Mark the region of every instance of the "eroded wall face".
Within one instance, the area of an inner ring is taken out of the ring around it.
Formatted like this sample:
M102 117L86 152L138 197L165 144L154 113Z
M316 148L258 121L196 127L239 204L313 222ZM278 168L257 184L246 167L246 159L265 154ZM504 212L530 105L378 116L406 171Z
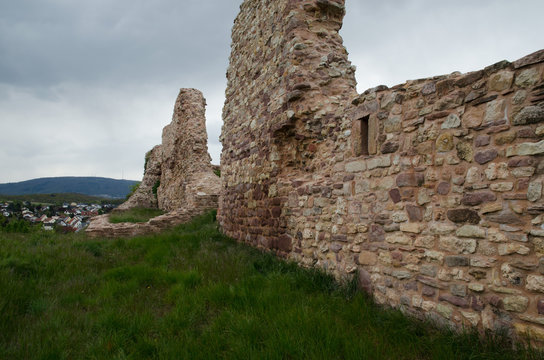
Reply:
M234 238L272 250L306 265L322 267L340 278L358 273L361 286L373 294L377 301L447 322L493 329L506 325L544 338L544 203L542 196L544 140L544 51L512 63L502 62L480 71L408 82L390 89L381 86L357 96L352 70L338 33L343 15L343 2L317 1L245 1L235 23L222 138L222 195L218 217L223 231Z
M290 231L292 218L288 212L288 194L292 188L291 177L298 173L310 174L322 167L323 162L330 164L335 159L315 157L321 147L335 146L337 129L341 126L342 108L350 96L356 95L353 71L338 33L344 13L343 1L274 1L250 0L243 3L232 32L233 45L228 72L228 85L223 113L224 123L221 139L223 146L221 162L222 182L222 194L218 218L224 232L235 238L288 254L296 249L296 239Z

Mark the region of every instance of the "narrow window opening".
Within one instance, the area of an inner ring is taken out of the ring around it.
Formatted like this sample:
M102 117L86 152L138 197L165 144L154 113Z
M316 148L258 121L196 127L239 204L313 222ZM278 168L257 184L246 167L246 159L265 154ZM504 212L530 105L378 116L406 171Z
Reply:
M368 139L369 133L369 115L368 115L364 117L360 119L359 118L360 123L361 149L361 155L369 155L369 137Z

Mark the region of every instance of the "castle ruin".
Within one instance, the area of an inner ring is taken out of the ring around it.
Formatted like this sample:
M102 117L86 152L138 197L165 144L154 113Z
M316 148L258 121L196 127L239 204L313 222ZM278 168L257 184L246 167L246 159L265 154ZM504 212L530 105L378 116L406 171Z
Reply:
M426 315L446 324L465 325L494 330L505 327L544 339L544 204L542 197L544 167L544 50L511 63L504 60L479 71L414 80L389 88L382 86L357 94L354 72L339 34L344 14L344 0L245 0L232 30L232 46L223 118L221 169L222 173L218 218L222 230L229 236L254 246L268 249L304 265L322 268L341 279L358 274L359 284L379 302L418 316Z

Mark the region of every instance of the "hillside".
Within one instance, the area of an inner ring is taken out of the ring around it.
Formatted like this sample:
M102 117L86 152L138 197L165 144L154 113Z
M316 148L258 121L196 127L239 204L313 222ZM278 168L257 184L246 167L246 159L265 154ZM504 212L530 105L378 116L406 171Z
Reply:
M130 192L130 188L138 181L130 180L121 180L98 177L51 177L47 178L40 178L14 183L0 184L0 195L17 195L40 194L65 193L75 193L101 197L118 198L123 198Z

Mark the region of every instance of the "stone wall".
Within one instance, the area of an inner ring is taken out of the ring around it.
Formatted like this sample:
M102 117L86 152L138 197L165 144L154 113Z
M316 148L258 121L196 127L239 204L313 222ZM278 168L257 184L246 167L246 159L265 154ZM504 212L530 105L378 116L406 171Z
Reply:
M544 204L542 197L544 138L544 50L511 63L504 61L478 71L411 81L391 88L381 86L356 95L353 71L338 33L344 12L343 1L278 1L246 0L235 22L222 135L222 192L218 217L224 233L250 244L270 250L305 265L321 267L341 278L358 273L360 284L378 301L417 315L425 314L443 322L492 329L506 327L544 338Z
M146 223L134 224L110 224L108 215L94 218L86 231L90 236L132 236L136 234L155 232L187 221L191 218L208 210L217 208L220 189L220 179L214 172L214 167L211 163L211 158L208 153L205 119L205 100L201 92L195 89L181 89L177 98L171 123L163 129L162 144L154 147L146 156L144 177L137 191L124 203L115 210L122 211L137 207L156 208L163 210L168 213L153 219Z

